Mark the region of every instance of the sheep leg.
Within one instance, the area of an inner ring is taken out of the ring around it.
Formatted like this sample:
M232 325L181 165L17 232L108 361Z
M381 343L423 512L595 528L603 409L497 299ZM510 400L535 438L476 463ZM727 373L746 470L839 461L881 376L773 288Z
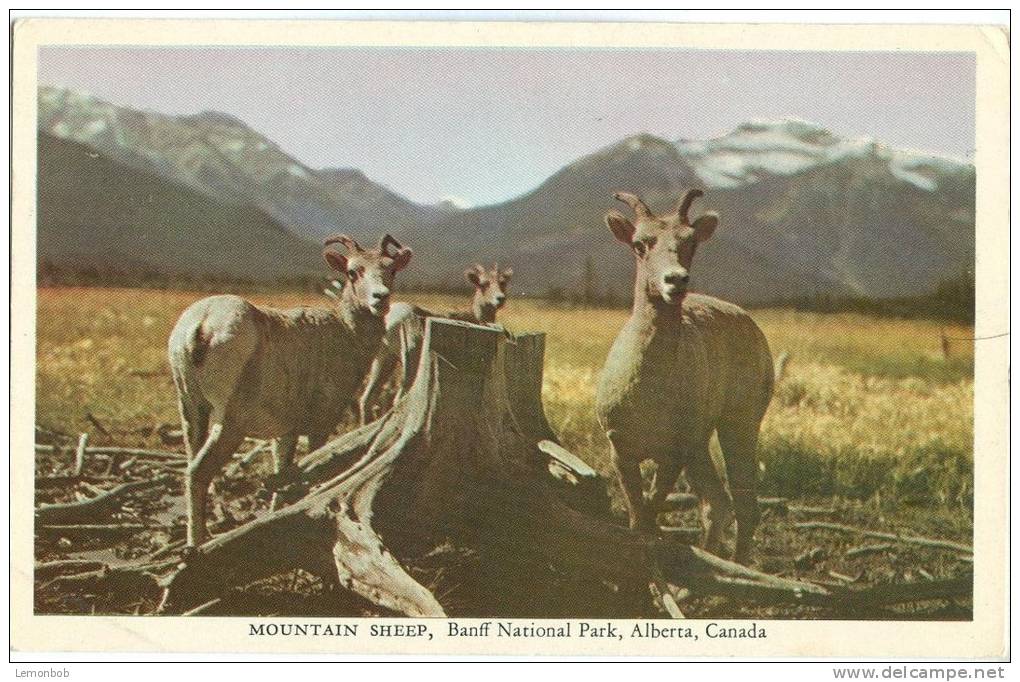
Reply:
M207 438L201 449L189 463L185 475L185 484L188 507L188 521L187 544L192 547L198 547L210 537L206 527L206 501L210 484L216 473L220 471L243 440L243 436L224 426L223 420L217 420L211 427Z
M630 528L637 530L645 530L654 529L654 518L649 519L643 497L641 472L638 459L620 453L621 448L610 437L611 451L611 457L627 502Z
M718 555L722 545L723 535L732 522L734 517L732 501L717 470L714 466L706 444L692 454L688 461L687 470L688 481L701 500L701 511L704 534L703 547L707 551Z
M674 488L681 472L681 467L678 459L664 459L657 462L657 466L650 498L647 504L647 514L651 521L652 527L657 526L657 517L667 496Z
M279 476L286 474L293 466L293 461L297 443L298 437L296 433L288 433L273 441L273 446L274 471ZM281 497L279 492L274 492L271 503L271 509L274 511L284 506L284 501Z
M189 460L193 459L207 438L209 425L209 411L206 406L198 404L183 393L180 383L175 380L178 385L178 406L182 427L184 445Z
M756 488L757 469L756 452L758 433L757 425L751 429L743 429L731 427L723 427L718 430L719 441L724 453L730 490L732 497L737 526L734 561L745 565L750 562L754 533L760 519L760 513Z

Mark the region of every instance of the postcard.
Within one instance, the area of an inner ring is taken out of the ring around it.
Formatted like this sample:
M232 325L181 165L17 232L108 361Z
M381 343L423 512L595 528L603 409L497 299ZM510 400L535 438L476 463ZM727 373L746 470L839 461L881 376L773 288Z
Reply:
M760 24L23 19L13 24L11 651L605 656L1002 659L1008 656L1008 34L1002 27Z

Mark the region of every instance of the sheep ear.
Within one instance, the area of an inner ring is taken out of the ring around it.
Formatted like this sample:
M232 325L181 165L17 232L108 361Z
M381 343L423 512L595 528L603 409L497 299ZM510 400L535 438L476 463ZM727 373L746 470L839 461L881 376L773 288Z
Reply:
M477 264L465 270L464 274L467 281L474 286L477 287L481 286L480 274L482 267Z
M711 238L718 224L719 218L717 213L709 212L698 217L694 222L692 226L695 233L695 237L698 242L703 242Z
M634 225L622 214L614 210L607 213L605 217L605 221L617 240L629 246L631 245L635 229Z
M413 250L407 247L403 247L396 252L393 256L395 271L400 271L407 267L413 256Z
M347 266L347 258L342 254L333 250L326 250L323 254L324 259L328 266L334 270L341 273L346 274Z
M513 275L513 268L507 267L502 271L501 276L502 281L505 283L510 281Z

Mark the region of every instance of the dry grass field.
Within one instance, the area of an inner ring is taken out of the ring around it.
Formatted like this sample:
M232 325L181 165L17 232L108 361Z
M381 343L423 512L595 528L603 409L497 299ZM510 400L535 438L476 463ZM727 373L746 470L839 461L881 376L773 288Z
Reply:
M969 341L953 341L949 358L943 358L939 336L970 337L972 329L925 321L885 319L853 314L814 314L775 309L752 311L776 354L786 351L791 357L763 425L760 474L763 495L788 497L809 509L829 509L828 520L874 529L948 539L970 544L973 525L973 455L972 451L973 347ZM71 444L79 432L89 431L92 444L166 448L156 430L162 424L178 427L174 392L165 357L166 338L181 311L203 294L139 289L45 288L38 291L36 423L44 429L68 435ZM594 390L601 364L628 312L621 310L572 308L512 298L501 320L511 331L540 330L547 333L544 402L548 418L564 445L609 478L614 476L607 457L608 443L593 418ZM906 545L867 558L849 559L860 538L798 528L795 517L767 512L758 534L758 566L766 571L814 580L831 580L831 570L866 582L911 581L919 575L952 576L968 568L967 558ZM121 611L140 608L40 588L36 609L46 612ZM256 494L260 472L256 466L252 477L224 482L231 511L239 520L261 512L265 505ZM324 296L279 294L250 296L258 302L280 306L330 304ZM692 613L701 617L733 616L733 606L711 598L695 602ZM467 298L409 295L405 297L438 312L462 306ZM740 608L747 617L812 617L801 609ZM146 536L117 550L126 557L157 548L167 537ZM912 617L969 618L969 610L951 603L941 611L915 612ZM37 455L37 469L51 473L68 466L45 454ZM45 540L37 546L37 558L64 558L65 552ZM696 512L678 512L665 518L672 525L697 525ZM272 580L256 590L261 601L268 594L280 599L281 588ZM622 498L615 485L609 487L614 507L622 515ZM307 604L299 600L279 607L300 614ZM802 565L796 557L809 553L825 558ZM38 501L64 499L47 491Z
M940 330L952 337L969 337L973 330L926 321L883 319L851 314L817 314L780 310L759 310L752 313L765 332L775 355L786 350L791 358L764 423L762 441L762 481L765 492L792 496L831 495L863 500L878 498L969 510L971 500L973 347L968 341L953 342L949 359L941 357ZM85 415L91 414L122 444L154 445L152 427L178 420L165 354L166 337L180 312L201 294L137 289L51 288L39 290L37 331L37 424L62 432L96 431ZM548 418L566 446L606 475L611 475L605 440L593 417L594 388L602 362L627 313L623 310L565 308L538 301L512 299L500 320L511 330L540 330L548 333L544 396ZM252 296L254 300L271 305L329 304L323 296L289 294ZM438 296L406 297L437 312L458 307L467 299Z

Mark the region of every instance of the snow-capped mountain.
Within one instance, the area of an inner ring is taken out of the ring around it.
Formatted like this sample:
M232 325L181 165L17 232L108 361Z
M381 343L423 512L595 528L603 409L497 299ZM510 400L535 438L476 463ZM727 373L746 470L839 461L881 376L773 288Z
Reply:
M655 211L670 211L683 189L700 185L707 193L695 208L719 210L723 221L712 242L700 250L693 277L698 289L744 302L830 294L884 297L920 294L933 290L940 281L971 271L974 259L974 169L969 164L897 150L872 141L842 139L819 126L796 121L746 123L727 136L703 142L674 143L649 135L635 135L571 163L527 195L502 204L464 211L437 224L432 230L463 246L452 254L446 246L438 272L452 278L460 261L482 252L515 264L515 281L530 292L577 289L590 258L602 288L618 298L629 296L631 263L603 226L602 214L616 205L611 194L622 189L640 194Z
M512 263L516 289L531 294L576 291L594 270L599 290L622 300L630 295L633 259L611 236L601 220L607 209L619 207L611 196L621 190L639 193L656 212L671 211L683 190L697 185L707 191L694 210L717 209L723 219L714 239L700 250L693 274L696 289L743 302L846 293L877 297L930 293L940 282L972 271L974 260L974 167L959 161L895 149L870 139L844 139L820 126L800 121L750 122L714 140L674 142L649 135L634 135L570 163L528 193L497 205L463 208L452 200L429 206L412 203L351 168L309 169L233 116L212 112L177 117L122 108L73 91L42 87L39 94L39 131L46 138L50 173L60 168L62 153L85 167L77 148L52 144L53 139L74 143L116 166L118 179L135 172L181 185L223 204L253 208L292 235L314 240L339 229L370 240L378 235L380 224L415 247L417 266L406 273L404 283L459 285L464 267L477 260ZM103 183L103 174L85 174L75 196L87 197L109 244L116 244L118 231L171 229L164 219L141 227L122 211L131 198ZM247 248L305 250L282 243L269 225L261 232L277 246L248 241ZM190 260L183 252L177 259L191 270L212 267L208 253ZM62 223L56 218L39 229L58 241ZM227 230L223 212L216 208L217 221L202 229ZM75 256L67 247L50 251L73 265ZM124 265L115 250L108 253L111 268ZM313 257L301 270L322 269ZM269 269L250 271L251 277L269 276ZM103 205L117 200L118 211ZM188 250L188 239L174 247Z
M866 137L844 139L815 124L795 119L785 119L775 121L756 120L743 124L725 136L703 141L682 140L676 143L680 154L693 168L708 188L731 189L752 184L770 176L791 176L825 165L870 157L885 164L892 175L925 191L938 191L940 177L972 173L970 164L944 157L892 148Z

